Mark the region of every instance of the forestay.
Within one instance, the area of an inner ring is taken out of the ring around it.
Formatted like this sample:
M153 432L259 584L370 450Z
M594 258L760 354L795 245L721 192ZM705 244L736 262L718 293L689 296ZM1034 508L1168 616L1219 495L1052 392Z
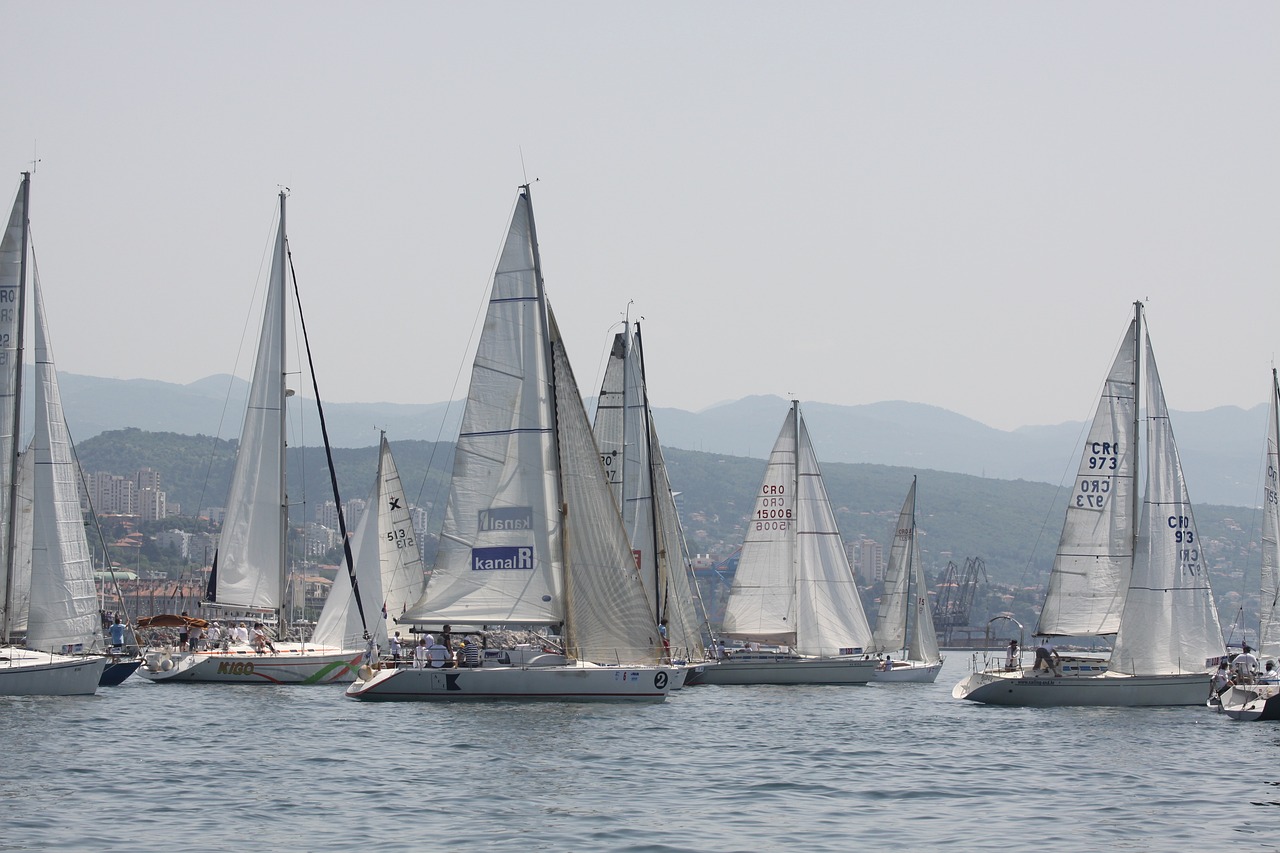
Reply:
M1108 375L1086 442L1068 507L1036 635L1092 636L1114 634L1118 629L1133 560L1133 486L1137 447L1135 398L1139 321L1135 316Z

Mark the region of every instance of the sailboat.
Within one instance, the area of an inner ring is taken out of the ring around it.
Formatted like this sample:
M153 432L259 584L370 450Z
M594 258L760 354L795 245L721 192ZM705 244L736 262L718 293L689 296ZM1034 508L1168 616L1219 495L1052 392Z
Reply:
M874 681L934 683L944 661L940 653L927 592L928 587L918 547L915 515L916 482L914 478L899 516L884 578L884 589L869 652L879 654L884 652L887 663L876 667Z
M101 653L103 644L90 554L81 516L74 456L62 409L38 275L30 276L35 338L34 439L26 454L19 453L22 400L23 327L28 275L30 174L25 173L0 246L0 345L0 568L4 575L0 617L0 640L10 644L21 626L24 642L0 646L0 696L94 694L108 659ZM30 484L29 522L19 480L25 462Z
M384 432L380 438L377 473L367 504L368 510L362 515L352 539L355 570L363 608L363 619L356 603L352 585L339 575L328 597L312 634L314 643L349 647L360 646L366 630L379 648L386 649L396 619L420 598L424 585L423 563L404 490Z
M1210 669L1225 650L1214 601L1164 397L1140 303L1134 303L1134 317L1110 371L1084 447L1036 633L1043 637L1115 637L1106 666L1082 667L1070 676L1028 674L1019 667L1005 671L1002 658L967 676L952 689L953 697L992 704L1046 706L1150 706L1203 704L1209 691ZM1138 410L1140 366L1145 353L1148 424L1144 463L1140 465ZM1139 469L1146 471L1145 498L1139 503Z
M1264 487L1260 595L1260 620L1258 640L1258 657L1263 660L1280 658L1280 378L1273 368L1271 396L1264 462ZM1241 721L1280 721L1280 686L1269 684L1236 684L1219 696L1219 709L1232 718Z
M487 699L656 702L666 699L673 671L661 665L661 641L617 506L610 493L591 428L555 319L546 301L529 187L520 190L494 278L487 313L477 349L458 442L437 561L421 598L398 622L441 631L479 635L486 645L479 666L381 669L358 678L345 695L360 700L458 701ZM540 641L509 648L487 648L491 629L522 627L543 631Z
M270 621L269 613L278 615L283 605L286 583L286 549L288 502L285 484L285 403L286 399L285 362L288 246L285 217L285 192L279 194L279 221L249 398L236 458L227 509L208 587L206 607L223 608L243 621ZM157 682L206 682L268 684L309 684L351 681L364 653L363 648L311 643L275 642L265 651L243 643L208 649L149 649L138 675Z
M727 602L721 635L746 641L751 645L706 668L698 683L713 684L865 684L872 679L876 663L865 654L871 634L799 403L794 401L770 455Z
M594 429L605 474L623 518L655 621L664 633L665 659L685 675L700 670L704 664L703 620L699 616L680 521L648 400L640 325L628 323L624 331L615 335L596 410ZM673 687L680 687L684 679L678 677Z

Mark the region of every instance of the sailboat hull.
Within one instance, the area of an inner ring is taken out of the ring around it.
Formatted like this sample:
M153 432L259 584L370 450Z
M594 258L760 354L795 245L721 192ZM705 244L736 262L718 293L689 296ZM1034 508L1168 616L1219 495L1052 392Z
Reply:
M1266 686L1233 686L1221 695L1219 710L1236 721L1280 721L1280 692L1274 684Z
M1133 676L1111 673L1095 676L1064 677L1036 676L1027 677L1017 673L976 672L971 674L952 688L954 698L995 705L1045 707L1094 706L1124 707L1202 705L1209 692L1210 678L1209 673L1160 676Z
M942 667L942 660L934 663L926 663L922 661L898 661L892 670L887 671L880 668L875 669L872 680L878 683L934 683Z
M246 649L237 649L176 653L150 652L138 672L140 676L155 682L190 682L252 684L316 684L347 683L353 681L363 658L363 651L326 648L290 649L278 643L279 652L260 653Z
M368 701L490 701L494 700L596 702L661 702L666 699L673 680L672 670L664 667L609 667L581 664L577 665L534 667L487 666L478 668L434 669L384 669L373 672L367 680L358 680L346 689L346 697Z
M47 695L51 696L72 695L90 695L96 692L107 658L103 656L65 656L14 648L0 650L0 696Z
M768 653L750 654L737 653L733 657L707 664L697 679L696 684L737 685L855 685L866 684L872 680L877 661L870 659L848 657L812 658L790 655L777 655Z
M117 686L127 679L140 667L143 662L141 658L136 657L131 659L112 659L106 665L100 678L99 686Z

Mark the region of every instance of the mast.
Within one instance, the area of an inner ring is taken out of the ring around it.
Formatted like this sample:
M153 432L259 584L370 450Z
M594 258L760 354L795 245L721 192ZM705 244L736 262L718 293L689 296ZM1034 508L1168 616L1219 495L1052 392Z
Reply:
M1139 395L1141 390L1141 368L1142 342L1145 334L1141 301L1134 301L1135 325L1133 363L1134 367L1133 380L1133 414L1132 433L1135 450L1133 457L1131 496L1131 537L1130 554L1132 559L1137 553L1141 504L1140 475L1143 467L1141 455L1135 451L1142 446L1139 430L1141 422L1141 399Z
M9 459L5 460L9 472L7 534L4 558L6 570L6 579L3 604L3 624L0 628L0 642L8 642L11 617L10 610L13 592L16 546L17 500L20 446L22 365L23 361L23 340L29 232L29 204L30 172L22 172L21 205L22 215L19 277L17 283L17 308L13 354L15 375L13 395L12 432L12 445Z
M793 476L791 500L796 509L792 518L788 520L788 537L791 543L791 602L794 607L798 598L799 586L799 577L798 564L800 557L800 549L797 545L800 502L800 463L801 457L799 435L800 412L798 400L792 400L792 407L793 446L792 453L793 459L792 472ZM796 643L801 642L797 625Z
M532 206L530 185L525 184L520 187L521 201L526 207L529 226L529 236L534 265L534 274L539 314L545 341L545 358L547 367L548 395L551 431L555 439L552 444L556 474L556 490L561 519L562 534L560 538L561 556L561 578L565 592L564 625L560 627L562 644L566 653L570 652L569 646L572 591L570 587L568 529L566 521L569 509L565 500L561 465L558 417L555 389L557 382L554 366L553 344L551 340L549 312L545 292L536 228Z
M281 261L279 272L281 279L278 283L278 296L280 363L281 372L278 404L280 413L278 442L279 450L279 460L278 481L280 485L279 532L279 567L277 577L279 596L278 621L283 613L287 565L288 503L286 472L286 459L285 410L287 395L287 385L286 308L287 304L285 260L287 256L286 215L286 192L282 189L279 194L280 206L280 222L277 251ZM283 628L277 621L277 633Z
M915 489L917 477L913 475L911 516L907 549L907 557L904 568L907 575L906 596L906 606L904 610L904 641L908 659L912 648L911 618L916 605L915 598L912 594L912 587L915 580L916 517L915 502Z
M643 437L647 450L645 457L647 472L648 487L654 567L655 622L661 624L666 608L665 603L666 586L662 582L659 522L657 507L657 486L654 475L652 438L654 434L647 394L647 382L641 337L640 324L638 320L634 325L635 354L639 361L640 390L643 422ZM628 346L626 358L631 358L632 348ZM624 414L624 449L626 419ZM629 373L624 370L624 377Z

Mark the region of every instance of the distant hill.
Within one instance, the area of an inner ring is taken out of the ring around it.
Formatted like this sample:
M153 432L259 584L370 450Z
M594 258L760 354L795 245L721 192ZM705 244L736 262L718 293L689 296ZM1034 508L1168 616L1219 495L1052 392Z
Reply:
M886 546L913 474L919 476L918 513L924 563L930 572L940 571L949 559L984 558L991 581L1018 586L1041 587L1051 564L1065 508L1066 491L1047 484L884 465L823 462L824 477L844 540L872 539ZM205 437L128 430L105 432L79 444L78 455L84 470L129 475L144 465L160 470L163 489L191 515L203 506L222 506L229 487L234 444ZM725 556L740 544L765 465L762 459L666 448L664 452L685 522L690 551ZM1258 590L1257 513L1240 507L1199 505L1196 514L1202 537L1216 543L1210 554L1217 590ZM441 524L454 444L398 440L391 445L410 504L430 507L433 527ZM291 511L294 522L314 519L314 507L332 497L323 450L314 447L291 450L288 459ZM343 500L367 497L376 471L376 446L336 449L333 453Z
M1074 474L1084 427L1080 421L1002 431L938 407L900 401L846 407L815 402L802 404L817 451L823 462L871 463L921 470L947 471L997 479L1058 483ZM185 385L146 380L117 380L60 373L64 404L73 435L79 442L105 431L134 427L148 431L237 437L248 383L228 376L214 376ZM1195 501L1247 507L1257 504L1261 442L1266 420L1264 405L1248 410L1228 406L1204 412L1173 412L1173 421L1192 497ZM777 396L752 396L696 412L658 408L655 417L663 446L761 459L768 453L789 405ZM392 440L451 441L456 435L463 406L455 404L327 403L325 409L331 439L336 447L367 448L377 444L378 429L385 429ZM291 445L318 445L320 430L312 403L291 431Z

